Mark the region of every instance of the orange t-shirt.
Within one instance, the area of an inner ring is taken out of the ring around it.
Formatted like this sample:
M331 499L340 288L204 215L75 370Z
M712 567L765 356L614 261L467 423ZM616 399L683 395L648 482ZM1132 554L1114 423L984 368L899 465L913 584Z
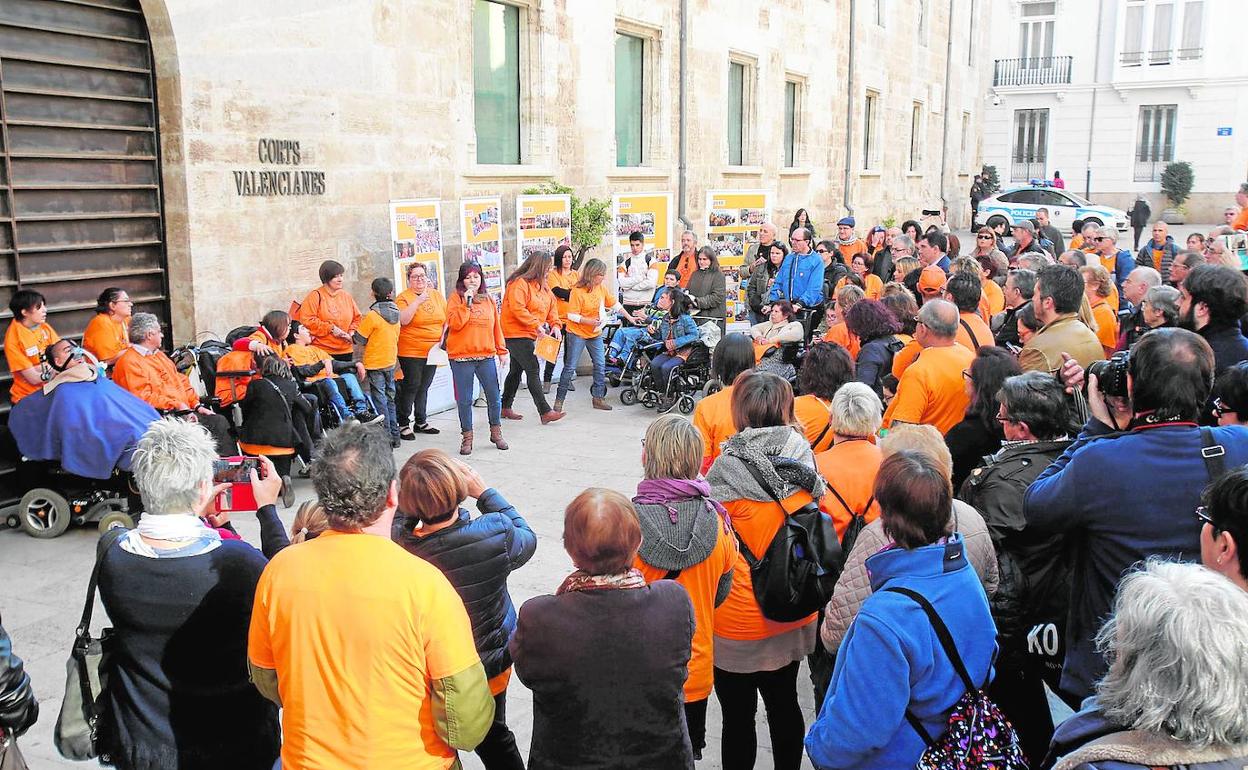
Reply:
M251 340L257 341L266 346L278 356L284 358L286 354L286 344L284 340L274 340L263 327L260 327L247 338Z
M344 290L333 292L323 285L310 292L301 303L297 319L307 327L312 336L312 344L323 349L332 354L344 354L352 352L354 346L351 342L331 334L331 329L334 324L347 333L355 332L361 320L362 315L351 294Z
M865 438L844 441L825 451L816 453L815 458L816 467L829 486L829 490L821 501L821 508L831 513L838 537L842 539L855 513L865 512L865 519L868 524L880 515L879 503L873 500L873 487L878 470L883 458L880 448L869 440ZM839 493L844 502L837 498L832 489Z
M859 254L867 254L868 251L866 243L861 239L856 239L848 244L837 244L836 247L840 253L844 263L849 268L852 264L852 257Z
M900 380L896 396L890 404L884 416L884 427L890 427L894 421L918 424L932 424L943 434L963 419L969 401L962 374L971 364L976 354L965 346L956 344L923 349L921 356L907 369Z
M264 570L257 587L249 631L248 658L255 666L276 671L282 703L282 765L290 769L363 767L445 770L456 763L456 752L436 734L432 683L463 672L479 663L469 620L459 595L440 571L384 537L327 531L319 537L277 554Z
M1099 298L1091 305L1093 316L1098 326L1096 334L1106 352L1106 356L1111 355L1117 345L1118 333L1119 329L1117 316L1105 298Z
M485 293L477 293L470 308L459 293L454 292L447 303L447 322L449 328L446 351L449 359L481 358L506 355L507 351L496 306L492 297Z
M114 382L158 410L171 410L183 405L194 409L199 403L198 397L188 378L177 370L172 360L160 350L145 354L133 346L122 353L114 364L113 375Z
M718 392L702 399L696 405L692 420L702 435L704 446L702 468L704 474L716 458L720 455L723 442L738 432L732 419L731 410L732 385L728 385Z
M883 290L883 282L879 277L869 272L864 278L864 294L866 299L879 300ZM834 287L833 296L837 295L847 282L847 278L841 278Z
M850 332L845 323L841 321L828 327L823 336L824 341L838 344L845 348L852 360L856 360L861 344L857 336Z
M291 344L286 346L286 357L289 363L295 366L305 366L320 363L323 367L326 361L332 361L331 357L325 351L310 345ZM317 373L305 378L306 382L314 382L326 378L330 373L323 369Z
M709 556L694 566L682 570L675 580L686 589L693 605L695 624L684 694L686 703L707 699L712 691L713 679L714 618L716 613L714 602L719 582L724 574L732 572L738 559L738 551L735 538L727 524L720 518L721 525L715 544ZM647 583L652 583L665 577L668 571L651 566L637 556L633 565L641 571Z
M1233 220L1230 226L1236 231L1243 231L1248 230L1248 207L1243 207Z
M816 619L817 613L795 621L779 622L764 617L753 592L750 569L747 561L743 556L735 562L732 588L727 599L715 612L714 635L728 639L741 640L756 640L769 638L807 625ZM757 557L763 556L784 520L779 507L773 500L764 502L745 499L721 501L729 513L732 526L744 545ZM808 492L800 491L782 500L785 510L791 513L813 500Z
M568 313L583 316L599 317L603 308L613 308L616 304L616 300L607 289L604 283L592 289L573 287L568 305ZM577 323L567 320L567 331L583 338L588 339L600 336L602 327L586 323Z
M690 278L697 269L696 253L687 255L682 252L677 255L677 265L676 269L679 276L679 285L683 288L687 288Z
M409 322L401 326L398 341L398 357L422 358L427 357L429 351L441 338L446 320L446 298L439 292L431 288L427 292L428 297L417 309ZM396 306L402 311L412 304L416 295L410 288L396 296Z
M819 452L825 450L832 446L834 438L834 427L828 427L831 421L831 404L815 395L811 394L805 394L794 399L794 412L808 443L813 443L818 439L817 446L812 446L812 451Z
M88 324L84 332L82 343L82 347L101 361L107 361L116 357L129 346L127 327L125 321L111 319L107 313L97 313Z
M362 356L362 362L366 370L384 370L394 368L397 362L400 327L398 322L388 322L374 309L370 309L357 326L356 332L367 339Z
M547 277L547 284L552 290L556 288L571 290L579 280L579 272L569 269L562 273L556 270L549 271ZM562 322L566 324L568 301L556 297L556 308Z
M519 338L536 339L539 327L544 323L559 325L560 316L556 306L555 297L546 286L528 280L518 279L507 283L502 305L501 322L504 338Z
M32 329L14 320L6 332L4 344L6 360L13 379L11 386L11 403L16 404L23 398L39 389L42 385L33 385L26 382L17 372L42 365L40 359L46 348L60 339L56 332L45 322Z
M983 297L986 303L987 316L990 318L994 315L1004 310L1004 297L1002 288L993 280L984 280L981 286Z
M964 312L959 315L959 323L956 341L974 352L980 347L994 345L995 341L990 328L977 313ZM971 330L969 334L966 326Z
M915 340L911 337L894 356L892 368L891 372L899 381L907 368L917 359L922 350L922 346Z

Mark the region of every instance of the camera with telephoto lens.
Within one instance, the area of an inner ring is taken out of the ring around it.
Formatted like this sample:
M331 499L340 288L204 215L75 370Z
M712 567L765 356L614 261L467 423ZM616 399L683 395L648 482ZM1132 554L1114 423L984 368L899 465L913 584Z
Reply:
M1096 375L1098 382L1098 388L1103 395L1107 396L1128 397L1127 376L1129 365L1129 351L1119 351L1108 359L1094 362L1088 368L1087 373L1089 377Z

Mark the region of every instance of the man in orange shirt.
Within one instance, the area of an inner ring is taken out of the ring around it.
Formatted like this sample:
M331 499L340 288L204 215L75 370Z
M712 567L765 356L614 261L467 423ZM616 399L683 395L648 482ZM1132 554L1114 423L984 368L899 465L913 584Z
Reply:
M1240 187L1235 196L1236 203L1241 209L1231 222L1230 225L1235 231L1244 231L1248 230L1248 183L1241 183Z
M686 230L680 235L681 251L669 261L666 270L670 272L676 272L679 276L679 283L682 288L687 288L690 279L694 272L698 269L696 255L696 235L691 231Z
M312 483L331 527L317 538L278 553L264 571L257 586L249 633L248 660L253 682L263 695L282 706L282 766L288 770L359 767L443 770L458 766L456 750L472 751L482 742L492 724L495 706L462 600L440 570L391 541L391 529L398 502L395 461L386 440L364 425L350 423L328 433L311 468Z
M991 330L977 312L980 304L982 288L980 278L967 272L955 272L947 281L944 291L944 298L955 304L959 313L957 336L956 341L973 352L982 346L991 346L995 344Z
M56 332L46 323L47 313L46 301L42 294L33 290L23 289L14 293L8 305L14 317L6 332L4 343L5 355L13 380L11 387L11 403L15 404L42 386L42 362L44 354L48 347L60 339Z
M156 316L149 313L134 313L129 324L130 348L123 352L114 365L113 374L114 383L135 395L162 413L174 415L186 420L199 423L213 436L219 455L235 455L237 446L229 431L229 424L226 418L201 405L197 394L186 375L179 372L171 359L160 349L163 341L163 332Z
M838 236L834 243L842 258L845 265L852 265L852 260L855 255L868 253L866 243L861 239L856 237L854 230L856 222L854 217L843 217L837 224Z
M920 310L914 338L923 349L918 358L906 369L899 382L897 392L884 417L885 428L896 423L931 424L943 434L963 419L969 399L963 380L963 372L967 370L975 356L974 352L956 341L959 325L958 308L950 302L934 299L925 303Z

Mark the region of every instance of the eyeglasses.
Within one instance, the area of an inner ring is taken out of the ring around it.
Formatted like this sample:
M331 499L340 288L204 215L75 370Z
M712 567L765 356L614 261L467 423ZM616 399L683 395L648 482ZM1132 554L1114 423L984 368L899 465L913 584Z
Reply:
M821 248L815 248L815 252L821 254L826 254L830 252L827 249L819 247Z
M803 242L807 240L806 238L802 237L791 237L790 240L792 242Z
M1208 507L1203 505L1197 507L1194 512L1195 517L1204 524L1207 524L1217 530L1217 525L1209 513Z
M1108 237L1096 237L1092 239L1095 240L1093 241L1100 242L1111 241L1112 239Z
M993 418L1000 424L1011 423L1017 422L1018 421L1012 418L1007 415L1003 415L999 413Z
M981 235L977 235L977 240L994 240L994 236L985 234Z
M1213 403L1213 412L1216 417L1220 417L1229 412L1235 411L1228 406L1219 398L1214 398Z

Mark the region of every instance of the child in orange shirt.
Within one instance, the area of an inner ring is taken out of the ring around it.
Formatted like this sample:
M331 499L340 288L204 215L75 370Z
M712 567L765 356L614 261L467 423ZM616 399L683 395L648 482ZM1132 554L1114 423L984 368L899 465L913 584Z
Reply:
M375 300L369 311L361 320L354 334L356 342L365 345L361 362L365 370L371 398L379 414L384 415L386 426L390 434L392 447L397 448L401 445L395 400L396 391L395 378L395 369L398 357L399 311L394 301L394 284L389 278L381 277L373 280L371 290Z

